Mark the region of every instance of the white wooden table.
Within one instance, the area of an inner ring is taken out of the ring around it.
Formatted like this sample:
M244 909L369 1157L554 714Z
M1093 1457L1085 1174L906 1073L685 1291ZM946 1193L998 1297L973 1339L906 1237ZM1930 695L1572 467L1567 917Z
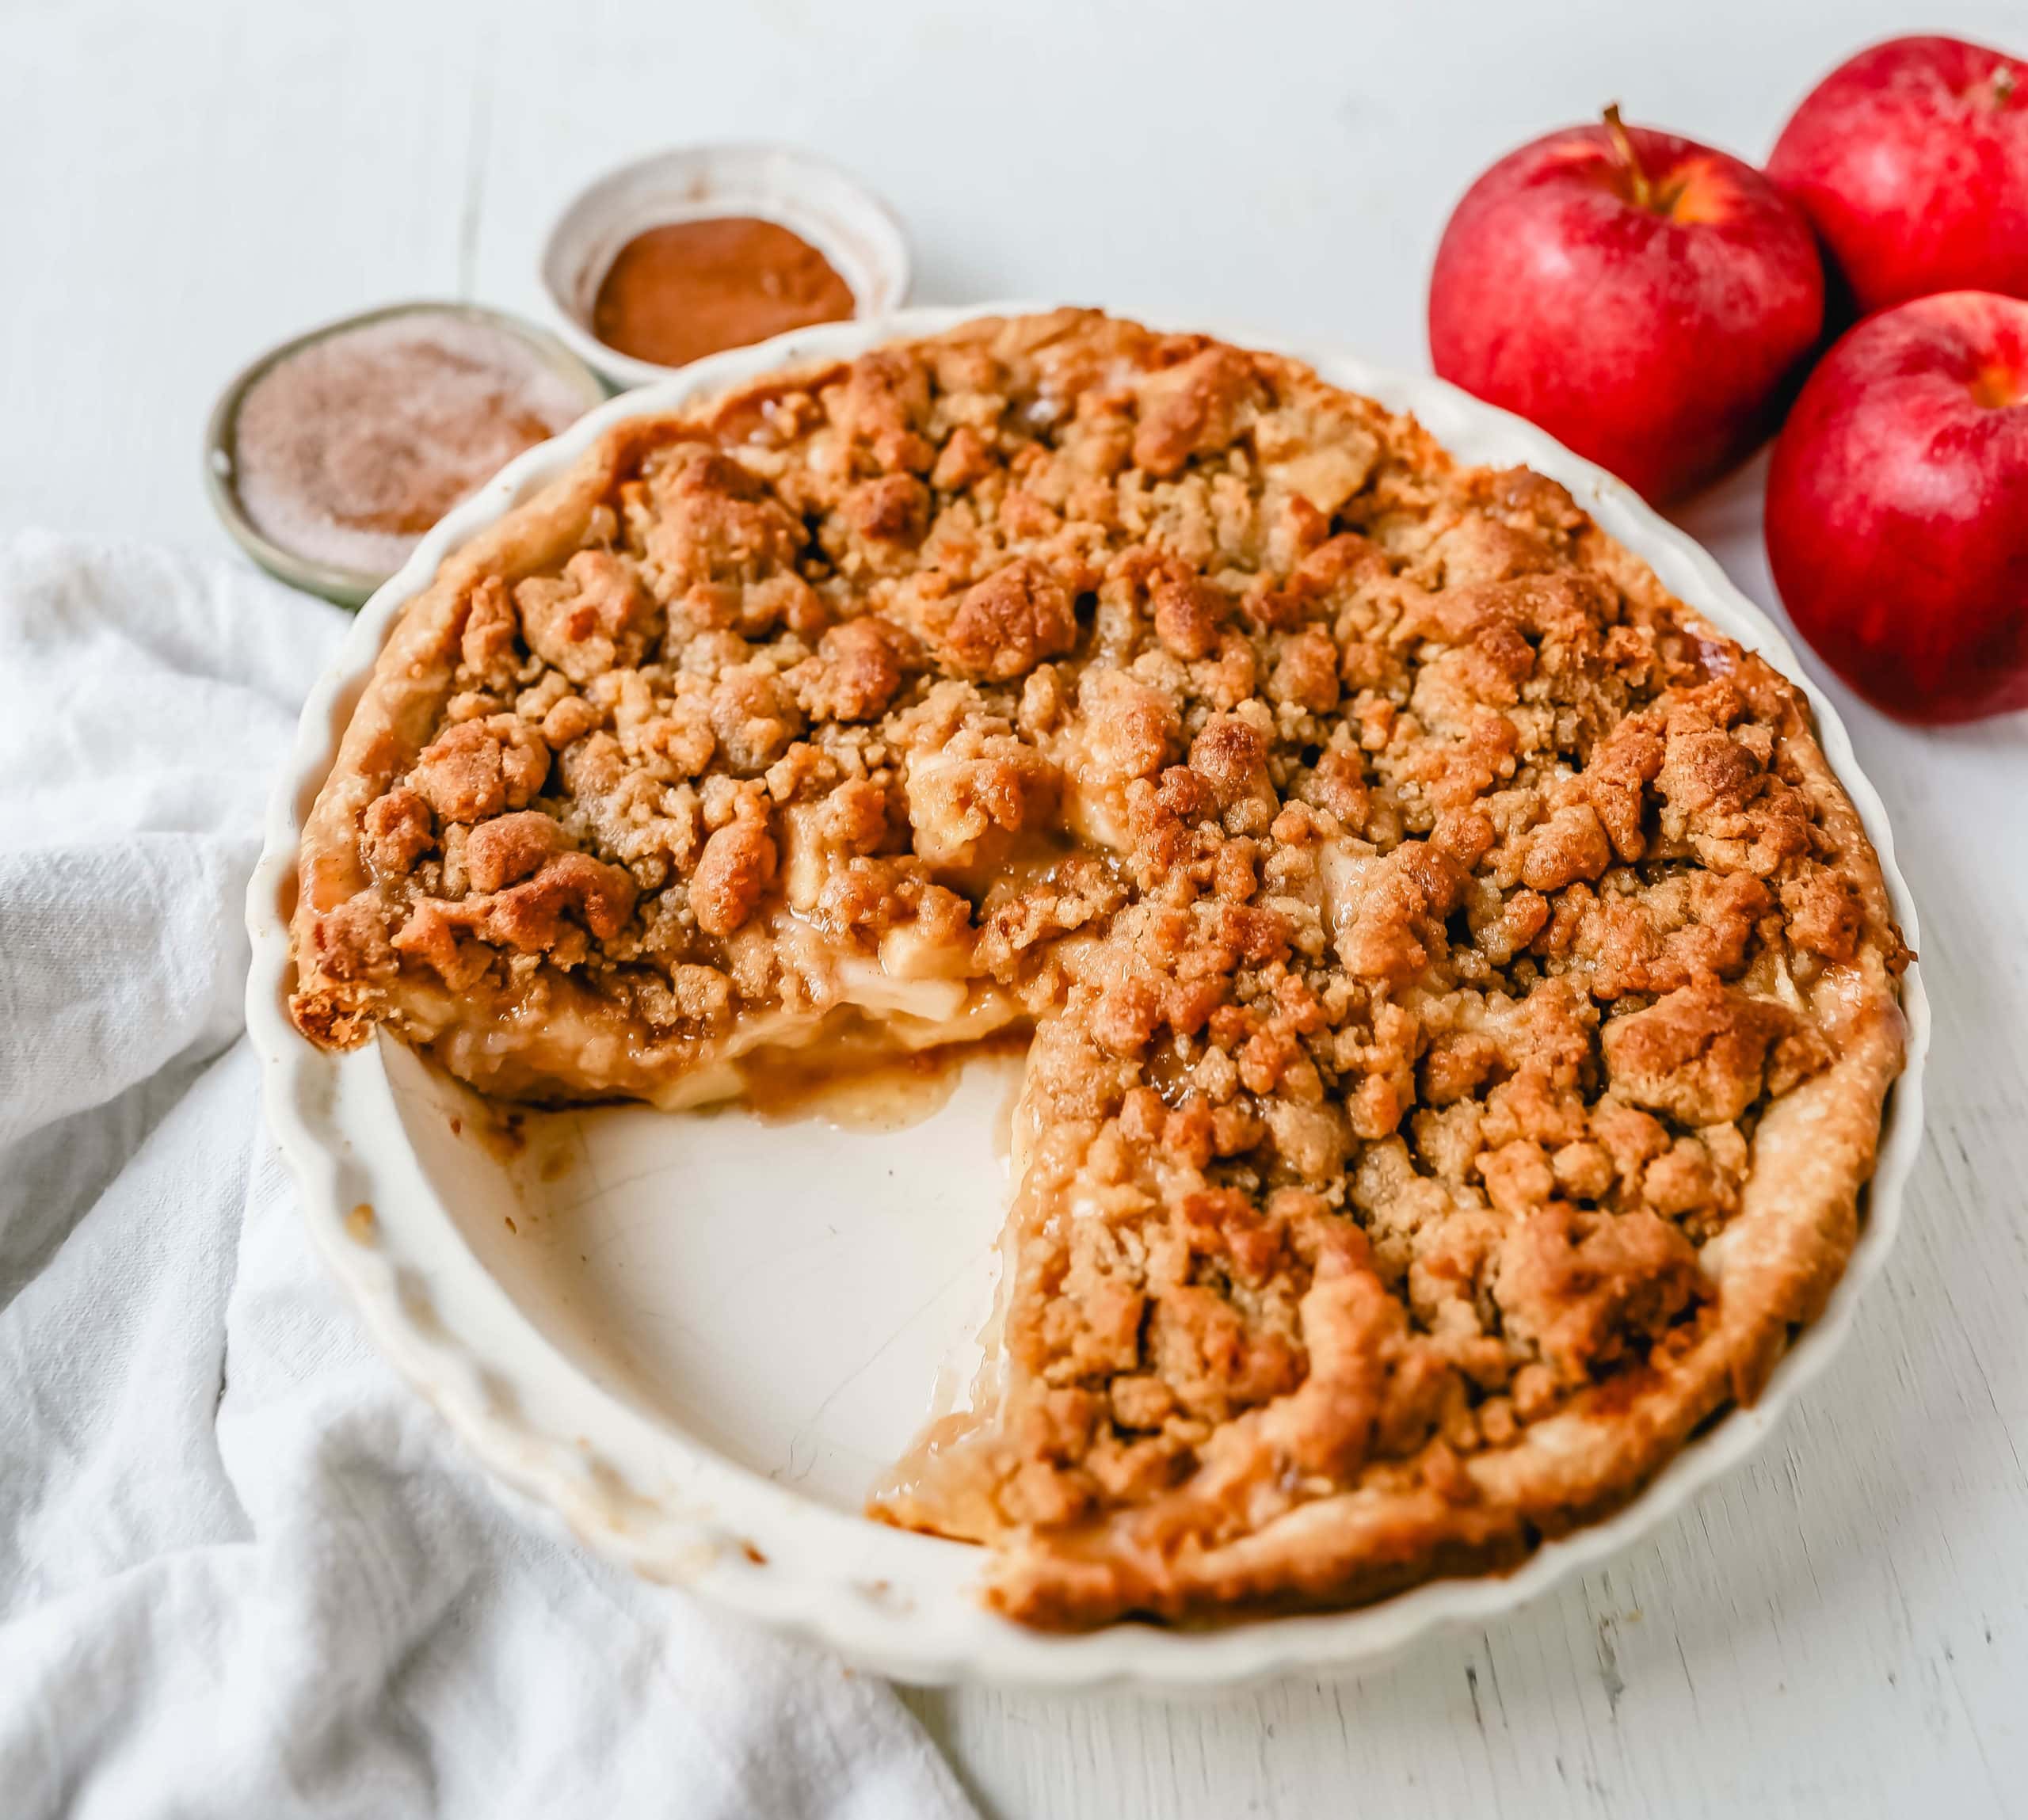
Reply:
M791 138L830 152L889 196L915 236L921 302L1029 295L1258 325L1419 367L1424 277L1447 206L1479 167L1515 143L1621 99L1631 115L1758 156L1813 76L1860 41L1923 25L2028 48L2020 0L1631 6L1619 0L1450 0L1439 6L1020 0L983 7L814 0L384 0L325 8L257 0L6 0L0 6L0 529L32 523L223 547L201 493L198 440L213 394L238 362L288 333L368 304L416 295L467 296L533 311L535 250L555 208L600 167L667 142L719 137ZM2028 717L1946 734L1905 731L1832 686L1885 800L1923 920L1923 965L1938 1011L1928 1136L1900 1250L1844 1356L1771 1450L1644 1547L1490 1632L1428 1647L1388 1672L1190 1704L951 1692L908 1696L989 1810L1008 1815L2028 1812ZM1752 471L1685 514L1749 593L1771 603Z

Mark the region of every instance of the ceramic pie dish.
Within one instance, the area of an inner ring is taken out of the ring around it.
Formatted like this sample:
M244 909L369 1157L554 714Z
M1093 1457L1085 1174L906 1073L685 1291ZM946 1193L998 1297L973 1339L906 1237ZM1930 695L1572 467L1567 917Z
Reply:
M1478 1621L1653 1520L1762 1434L1848 1319L1851 1300L1884 1252L1917 1130L1918 1065L1927 1030L1919 980L1903 988L1911 1064L1892 1101L1863 1236L1830 1304L1784 1358L1759 1401L1714 1425L1618 1518L1542 1550L1505 1578L1443 1582L1353 1612L1172 1632L1126 1625L1070 1638L1013 1630L975 1605L976 1552L867 1524L856 1513L873 1468L898 1453L923 1415L923 1389L978 1330L1002 1188L986 1160L1004 1071L974 1068L951 1102L902 1140L799 1125L763 1129L747 1114L674 1119L625 1109L528 1117L503 1136L498 1115L398 1048L313 1052L278 1019L287 979L279 894L305 811L393 613L426 583L438 560L549 479L608 425L809 358L848 356L880 340L947 329L959 313L917 312L883 324L815 329L699 365L665 387L619 402L516 466L439 529L371 608L345 658L307 710L299 771L278 809L250 904L257 954L250 1005L277 1125L307 1187L319 1233L384 1342L503 1477L556 1506L580 1533L637 1566L817 1635L909 1679L974 1672L1026 1681L1205 1683L1291 1667L1364 1662L1439 1622ZM1351 361L1297 349L1329 382L1414 413L1458 456L1495 466L1526 463L1563 481L1602 527L1653 565L1662 584L1729 634L1793 670L1791 654L1704 556L1607 480L1523 426L1434 384L1369 372ZM1814 701L1820 739L1880 854L1895 916L1914 934L1880 815L1828 704Z

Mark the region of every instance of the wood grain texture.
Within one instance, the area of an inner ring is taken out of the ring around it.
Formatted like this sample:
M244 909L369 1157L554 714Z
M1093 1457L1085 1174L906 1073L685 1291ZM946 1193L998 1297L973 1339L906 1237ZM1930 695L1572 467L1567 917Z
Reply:
M463 295L533 310L535 253L555 208L603 166L661 144L705 137L791 138L830 152L889 196L916 236L921 302L1021 295L1247 322L1420 366L1422 282L1448 204L1500 150L1618 97L1630 112L1755 156L1813 76L1858 43L1912 26L1902 0L1793 8L1710 0L1689 17L1595 1L1531 9L1466 0L1440 8L1035 0L1019 9L770 0L742 7L658 0L374 0L345 7L13 0L0 55L0 530L35 522L223 549L201 494L199 437L215 392L244 358L313 322L407 295ZM990 1813L1004 1815L1904 1814L2028 1812L2028 718L1945 733L1909 732L1832 689L1886 803L1923 920L1923 966L1936 1008L1928 1130L1899 1250L1843 1357L1769 1449L1644 1546L1490 1632L1433 1642L1393 1667L1334 1686L1294 1681L1222 1700L1061 1700L971 1689L907 1696ZM1750 595L1771 605L1752 469L1684 515ZM2028 48L2018 0L1923 7L1920 25Z

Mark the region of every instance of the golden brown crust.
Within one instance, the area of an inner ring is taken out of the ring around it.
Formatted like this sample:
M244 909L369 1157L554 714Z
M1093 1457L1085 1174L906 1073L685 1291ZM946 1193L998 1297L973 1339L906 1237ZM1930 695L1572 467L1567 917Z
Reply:
M1031 1022L1022 1191L1010 1225L1004 1381L963 1434L935 1436L875 1502L889 1520L990 1542L989 1598L1023 1622L1061 1625L1361 1600L1438 1573L1493 1567L1632 1497L1714 1409L1751 1395L1843 1272L1902 1041L1896 983L1905 958L1874 855L1790 683L1695 617L1542 476L1457 470L1419 428L1281 359L1069 310L966 327L615 428L566 475L458 554L396 626L305 832L295 933L300 1027L339 1045L383 1023L490 1091L696 1101L737 1092L757 1052L817 1041L854 1057Z
M372 882L360 835L367 811L414 763L440 721L452 690L474 591L486 581L528 576L577 546L593 511L635 446L630 425L595 445L570 472L452 554L427 591L403 610L352 713L333 768L306 821L299 848L299 897L291 931L299 980L291 1011L307 1036L341 1047L364 1039L375 1014L375 999L356 980L322 964L320 919L356 898Z

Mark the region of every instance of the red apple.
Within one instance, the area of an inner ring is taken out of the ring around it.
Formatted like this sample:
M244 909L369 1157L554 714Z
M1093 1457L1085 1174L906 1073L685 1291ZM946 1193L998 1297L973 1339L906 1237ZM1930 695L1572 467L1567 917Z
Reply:
M1807 223L1757 171L1725 154L1670 135L1622 126L1614 109L1604 124L1554 132L1508 155L1477 180L1454 211L1439 248L1429 292L1428 331L1435 371L1478 396L1524 415L1656 501L1672 498L1711 478L1751 449L1773 428L1786 381L1818 339L1824 301L1820 259Z
M1943 290L1979 289L2028 297L2028 63L1957 39L1927 35L1901 38L1865 49L1825 78L1803 101L1781 135L1768 163L1768 175L1809 214L1862 313Z
M1865 696L1898 718L1923 722L1963 720L2028 706L2028 303L1987 292L1961 291L1924 298L1866 319L1835 345L1804 386L1774 449L1766 501L1766 541L1774 577L1794 623L1826 661Z

